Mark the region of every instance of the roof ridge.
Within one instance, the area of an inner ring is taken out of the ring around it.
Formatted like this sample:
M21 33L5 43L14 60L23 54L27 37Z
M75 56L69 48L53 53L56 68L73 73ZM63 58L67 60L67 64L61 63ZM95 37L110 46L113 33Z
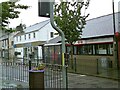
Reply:
M114 13L111 13L104 15L93 18L92 18L88 20L86 21L88 21L100 18L112 15ZM120 12L115 12L115 14L120 13Z

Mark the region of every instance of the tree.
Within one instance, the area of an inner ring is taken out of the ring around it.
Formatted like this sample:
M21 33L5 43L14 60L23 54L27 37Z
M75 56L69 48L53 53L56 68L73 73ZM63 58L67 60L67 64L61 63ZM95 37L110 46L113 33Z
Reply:
M85 15L85 12L89 5L90 0L88 0L85 2L82 0L80 1L82 2L77 2L74 0L71 2L62 2L59 4L55 4L54 15L54 20L58 28L59 28L64 32L65 36L65 37L67 41L71 46L71 66L73 69L73 44L78 40L81 38L82 32L83 29L86 24L86 19L89 15L90 14ZM84 7L84 15L82 15L82 10Z
M12 29L7 28L8 24L10 23L9 20L10 19L19 18L20 11L18 10L21 9L25 9L29 8L29 6L18 4L15 3L19 1L20 0L15 0L17 1L14 0L12 1L8 1L0 3L0 12L1 10L0 15L0 28L6 32L11 32L14 30Z

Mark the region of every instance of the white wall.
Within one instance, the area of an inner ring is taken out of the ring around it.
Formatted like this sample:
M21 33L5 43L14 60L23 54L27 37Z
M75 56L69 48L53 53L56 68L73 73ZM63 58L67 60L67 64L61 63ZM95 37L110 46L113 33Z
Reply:
M37 32L37 40L42 41L47 41L51 39L56 37L57 36L59 35L53 35L55 36L51 38L50 36L50 32L52 32L56 33L57 31L53 29L51 25L49 24L51 23L48 24L44 27L43 27L41 31L40 29L38 34Z
M53 28L50 23L51 22L48 23L48 21L41 23L38 23L38 25L36 24L27 28L25 32L25 29L24 32L25 34L24 34L20 36L20 35L15 37L14 40L14 44L21 44L33 42L42 41L47 41L58 36L59 35L52 35L55 37L51 37L50 33L52 32L57 33L57 31L53 29ZM38 46L38 56L41 60L43 58L42 55L42 47L40 46ZM21 55L18 55L18 57L23 57L23 47L19 48L15 48L15 51L21 52ZM33 35L34 31L36 35L34 39ZM25 36L26 34L26 39L25 41ZM30 35L30 40L29 37L29 33ZM46 22L47 22L47 24L45 24ZM41 24L41 29L40 27ZM21 41L20 39L21 36ZM17 39L18 37L18 41Z
M26 32L23 36L22 34L21 36L21 40L20 41L20 36L16 36L14 39L14 44L19 44L32 42L39 41L47 41L51 39L56 37L57 36L59 35L53 35L55 36L51 38L50 36L50 32L58 33L57 32L57 31L53 29L50 23L48 24L42 28L38 31L30 32L27 31L27 34ZM35 32L36 36L34 39L33 34ZM25 38L24 39L25 35L25 34L27 35L26 36L26 41ZM31 37L30 38L29 40L29 33ZM17 40L18 37L18 42Z

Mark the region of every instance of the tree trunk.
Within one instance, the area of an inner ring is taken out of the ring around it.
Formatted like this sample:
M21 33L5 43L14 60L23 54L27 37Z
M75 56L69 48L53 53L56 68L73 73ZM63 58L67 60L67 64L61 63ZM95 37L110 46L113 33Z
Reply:
M73 45L72 43L70 48L71 54L70 52L71 55L71 69L73 69Z

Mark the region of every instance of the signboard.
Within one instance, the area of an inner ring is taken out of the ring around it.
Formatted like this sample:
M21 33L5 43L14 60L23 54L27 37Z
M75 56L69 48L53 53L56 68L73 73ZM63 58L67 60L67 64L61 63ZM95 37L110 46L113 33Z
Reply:
M38 0L38 13L39 15L37 16L46 17L50 17L50 0Z
M16 48L16 44L14 44L13 47Z
M24 47L31 47L33 45L30 43L26 43L25 42Z

